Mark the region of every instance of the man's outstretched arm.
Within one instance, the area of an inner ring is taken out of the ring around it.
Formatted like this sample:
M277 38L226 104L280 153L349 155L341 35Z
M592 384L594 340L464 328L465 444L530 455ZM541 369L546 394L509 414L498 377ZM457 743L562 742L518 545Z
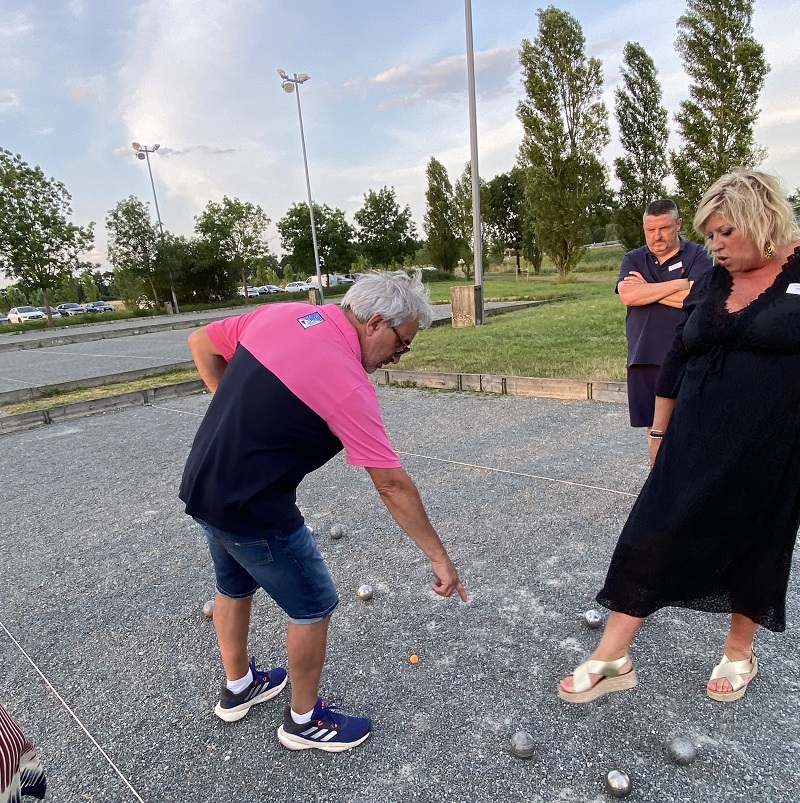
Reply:
M415 484L403 468L378 468L366 467L368 472L382 500L394 519L430 560L435 580L431 587L438 595L449 597L456 591L463 601L467 600L466 592L461 582L457 571L433 526L430 522Z

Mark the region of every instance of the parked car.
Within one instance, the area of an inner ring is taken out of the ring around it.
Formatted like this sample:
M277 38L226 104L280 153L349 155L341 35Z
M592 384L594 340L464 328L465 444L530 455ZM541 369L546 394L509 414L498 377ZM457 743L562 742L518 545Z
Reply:
M33 320L41 320L46 318L46 315L37 308L30 306L20 306L9 309L8 317L9 323L22 323Z
M252 287L248 285L247 288L247 298L257 297L260 293L258 287ZM242 288L238 288L238 294L244 298L244 292Z
M56 308L50 307L51 318L58 318L62 317L60 312ZM37 307L40 311L47 315L47 307Z
M285 292L296 292L307 291L315 289L315 285L307 282L301 281L295 281L287 284L285 288Z
M107 302L103 301L90 301L85 306L85 312L90 313L115 312L115 308Z
M0 312L0 325L4 324L9 322L7 317L4 313Z
M270 294L275 293L284 292L283 288L281 288L275 285L263 285L258 288L259 294Z
M87 313L84 307L73 302L58 304L57 309L61 314L63 316L73 316Z

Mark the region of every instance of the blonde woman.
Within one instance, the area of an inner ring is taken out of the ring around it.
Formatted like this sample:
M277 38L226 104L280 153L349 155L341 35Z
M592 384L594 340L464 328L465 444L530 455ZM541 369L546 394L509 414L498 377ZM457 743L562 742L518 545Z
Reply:
M776 632L785 630L785 600L793 549L800 520L800 237L793 210L775 177L756 171L737 171L721 177L704 195L694 220L694 228L704 236L716 264L696 282L684 304L684 318L658 380L655 418L650 436L651 471L619 539L598 601L611 610L601 641L590 657L559 684L559 696L571 702L586 703L612 691L630 688L637 682L628 649L644 618L663 607L674 606L730 615L730 627L721 657L706 686L709 698L727 703L741 698L759 669L752 643L759 626Z

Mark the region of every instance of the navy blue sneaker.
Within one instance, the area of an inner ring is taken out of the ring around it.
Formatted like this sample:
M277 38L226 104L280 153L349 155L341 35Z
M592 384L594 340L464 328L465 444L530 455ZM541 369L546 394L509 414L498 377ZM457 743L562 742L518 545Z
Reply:
M304 724L296 724L291 716L291 708L287 705L284 712L284 723L276 732L282 745L291 750L301 750L314 748L329 752L342 752L359 745L367 739L371 730L371 721L367 718L344 715L337 710L335 704L327 704L319 697L312 714L311 722Z
M220 701L215 708L215 714L227 722L234 722L244 717L252 706L270 699L277 695L285 687L287 680L287 671L282 668L274 668L265 673L256 668L255 657L250 658L250 667L253 677L251 684L240 693L234 694L224 685L221 690Z

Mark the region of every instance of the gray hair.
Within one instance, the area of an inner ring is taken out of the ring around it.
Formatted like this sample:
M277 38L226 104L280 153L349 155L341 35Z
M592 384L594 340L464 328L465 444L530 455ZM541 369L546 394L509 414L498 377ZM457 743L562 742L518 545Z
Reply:
M796 239L800 232L794 216L794 212L779 181L775 176L757 170L736 170L719 178L705 194L701 201L693 222L696 231L705 236L704 226L711 215L717 213L730 224L750 237L762 252L769 243L774 247L780 247Z
M380 314L388 326L395 327L410 319L417 321L420 329L429 327L433 319L433 310L429 296L429 288L423 284L419 271L410 277L406 272L399 270L392 272L371 272L359 278L343 297L341 304L343 310L349 309L359 321L364 322L376 314Z
M669 214L673 216L676 221L680 216L677 204L672 199L660 199L652 202L646 207L643 217L652 216L659 216Z

